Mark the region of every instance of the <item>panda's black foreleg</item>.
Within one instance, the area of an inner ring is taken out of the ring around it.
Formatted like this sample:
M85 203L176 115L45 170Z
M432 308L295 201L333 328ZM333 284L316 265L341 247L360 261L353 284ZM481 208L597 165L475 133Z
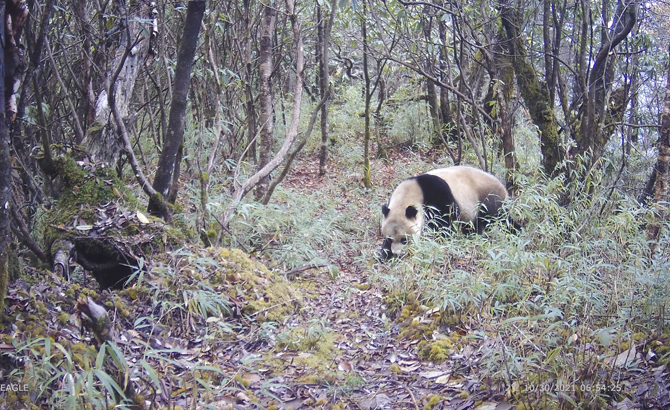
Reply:
M485 230L489 222L488 215L483 216L485 217L480 217L475 220L475 229L477 233L477 234L482 235Z
M392 254L391 246L393 241L394 240L390 238L386 238L382 243L382 247L380 253L377 258L378 262L383 262L388 260L393 257L393 252Z

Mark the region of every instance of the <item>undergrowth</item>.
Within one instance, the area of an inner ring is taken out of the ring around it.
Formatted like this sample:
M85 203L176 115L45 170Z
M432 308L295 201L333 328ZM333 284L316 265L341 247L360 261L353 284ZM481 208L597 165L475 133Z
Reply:
M667 235L653 252L646 239L645 225L653 215L624 193L618 192L608 199L604 173L592 170L587 175L575 173L571 181L561 177L553 179L522 180L522 187L510 210L512 217L525 225L522 232L512 235L503 223L494 224L485 235L426 235L411 246L411 256L373 269L373 278L386 288L390 305L402 306L408 296L419 298L423 303L440 310L439 329L444 333L459 331L488 345L481 360L485 376L492 383L503 383L511 397L531 408L577 407L600 408L613 398L620 400L627 394L624 374L640 365L640 354L626 350L641 342L664 339L669 330L667 315L670 296L670 268ZM662 349L651 349L652 343L644 343L647 357L661 357ZM670 363L666 355L659 363ZM567 194L571 200L563 205ZM627 351L631 357L621 359Z
M151 264L151 278L121 292L126 304L115 299L112 305L118 312L133 312L130 340L141 353L139 361L124 361L130 347L110 344L97 350L83 342L70 346L43 330L14 338L13 379L31 383L37 398L16 393L8 399L38 401L59 408L102 408L114 401L119 409L128 404L118 380L138 379L145 395L161 394L158 368L180 367L176 357L186 349L154 345L140 336L170 331L171 336L209 345L216 354L229 344L239 343L239 333L249 330L249 323L257 323L246 339L294 350L330 350L335 331L316 319L307 326L280 329L279 325L301 302L301 295L280 274L302 266L328 265L333 279L338 269L345 269L385 291L389 312L395 310L402 337L420 340L416 347L422 357L435 362L454 359L455 370L470 369L489 386L501 385L508 399L527 408L600 408L629 394L625 372L636 372L645 360L670 365L668 305L670 298L670 273L668 225L655 251L646 240L645 227L653 215L634 200L635 187L644 179L639 174L625 175L623 181L614 180L613 165L604 161L589 169L571 163L575 170L551 180L534 171L540 162L537 153L520 156L522 172L516 175L517 197L508 204L511 217L523 225L522 232L512 234L503 221L494 223L484 235L424 235L410 246L409 257L378 265L380 208L400 180L450 163L449 155L439 150L426 152L416 148L395 150L393 159L372 161L373 189L361 187L360 88L350 87L342 91L342 100L333 106L330 171L318 187L279 186L267 207L245 197L222 240L222 245L237 249L196 251L189 245ZM241 359L240 377L223 377L220 366L204 360L178 374L168 374L177 388L174 397L187 397L195 408L197 397L213 397L222 392L244 392L243 370L253 372L252 362L259 357L250 354ZM392 124L385 125L393 144L410 141L422 145L429 137L426 124L412 122L425 111L425 104L407 104ZM211 213L219 216L230 200L231 162L224 164L229 172L213 177L208 206ZM184 203L199 207L198 183L184 189ZM537 142L535 129L520 131L517 141L523 154L524 138ZM480 353L475 363L456 350L469 348ZM316 156L319 144L312 139L302 156ZM272 395L274 380L265 380L260 394ZM493 173L502 177L502 163L491 157ZM102 365L108 359L115 363L121 379ZM77 301L72 285L66 292L70 306ZM268 264L273 273L243 254L250 254ZM466 149L464 162L476 164L476 157ZM135 300L151 304L146 310L138 310ZM250 164L241 164L242 174L252 172ZM122 321L132 315L119 313Z
M283 317L301 303L301 294L286 281L240 251L221 248L205 249L193 252L184 247L152 262L151 274L120 292L98 294L92 290L66 283L59 277L32 303L44 311L42 317L24 314L17 310L14 320L17 328L11 339L2 342L12 342L13 350L3 358L3 372L0 380L9 380L16 389L0 399L0 406L11 408L39 408L45 406L56 409L147 408L136 406L138 401L156 402L156 396L186 409L200 402L212 402L223 394L234 395L247 389L244 380L224 376L224 369L218 357L243 336L262 344L271 342L276 332L271 323L281 322ZM113 341L100 343L80 333L81 323L74 305L89 297L106 307L112 323ZM61 327L54 331L40 297L59 307ZM255 372L252 362L258 357L252 355L238 359L238 374ZM262 378L261 388L255 393L270 397L277 384L272 379ZM248 323L252 317L260 326L249 328ZM135 386L134 394L129 394L129 385ZM168 384L172 391L164 390Z

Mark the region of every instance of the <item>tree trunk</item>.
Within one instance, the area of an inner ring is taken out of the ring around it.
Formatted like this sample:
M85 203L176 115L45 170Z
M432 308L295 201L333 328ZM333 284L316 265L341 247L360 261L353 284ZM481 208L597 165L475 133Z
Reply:
M438 146L442 144L441 131L442 128L440 118L440 111L438 102L437 89L435 83L431 79L427 78L426 80L428 104L433 126L434 133L431 141L434 146ZM432 71L431 67L426 69Z
M433 127L434 134L431 138L431 145L438 146L442 144L442 129L440 115L441 114L438 101L437 88L434 81L427 77L426 82L427 100ZM423 32L426 46L425 55L425 69L431 76L435 75L433 56L428 50L428 46L431 42L432 22L432 17L429 12L431 6L425 5L422 17L423 23Z
M320 55L319 66L320 88L320 94L322 99L326 96L330 94L329 86L329 66L328 68L329 59L328 55L330 34L332 28L337 7L337 0L332 0L329 18L325 24L322 23L321 17L319 14L319 32L323 32L319 39L319 47ZM321 107L321 143L319 161L319 175L325 175L327 162L328 132L328 104L326 100ZM320 11L320 5L318 10Z
M365 83L364 87L365 99L364 120L365 118L364 139L363 177L362 182L366 188L371 188L371 183L369 149L371 135L370 122L371 86L371 82L368 67L368 50L366 17L366 3L363 1L363 13L361 23L361 28L363 43L363 71Z
M447 149L455 165L460 163L461 141L452 111L448 88L440 85L440 123L442 128L440 131L447 142ZM447 42L447 25L441 18L438 22L438 31L441 44L439 52L440 54L438 65L440 72L440 81L444 84L449 82L448 76L449 70L448 62L449 58L448 54L448 50L446 46ZM456 144L456 150L453 149L453 144Z
M0 32L3 42L3 51L0 55L0 97L2 102L0 112L0 317L4 309L4 302L7 291L10 273L9 268L10 214L12 203L12 172L11 141L8 126L8 120L17 113L16 93L19 89L24 67L21 62L22 52L19 46L24 25L28 17L28 9L24 1L9 1L0 3L0 14L3 18L0 22ZM11 24L11 31L6 33L6 22Z
M285 140L279 150L269 163L245 181L242 185L237 187L233 193L231 202L227 207L220 219L220 223L224 229L227 229L233 214L236 210L240 200L252 189L257 185L260 180L278 167L285 159L291 146L297 137L301 110L302 94L304 78L304 49L302 40L300 23L296 14L294 0L285 0L292 26L294 39L296 50L296 78L295 80L292 115L290 123L286 130Z
M0 84L0 96L2 96L2 103L0 111L0 317L4 309L4 300L7 293L7 288L9 279L8 248L10 233L10 222L9 208L11 205L11 171L10 140L6 122L6 107L5 84L6 78L11 84L12 78L7 79L5 76L5 53L11 53L11 50L4 48L4 53L0 53L0 74L4 80ZM6 40L5 25L5 2L0 3L0 15L4 18L0 22L0 32Z
M273 63L273 34L275 30L275 11L273 7L267 6L263 6L263 19L261 27L259 69L259 91L260 115L260 137L259 168L263 168L270 161L272 154L274 125L273 110L273 96L271 79ZM256 189L256 199L259 200L264 196L268 189L269 181L269 176L264 176L260 181Z
M122 27L118 28L119 43L108 66L103 87L95 100L94 121L87 131L87 135L82 142L87 152L96 162L115 167L118 161L124 145L118 136L120 131L114 122L110 122L112 109L109 105L108 89L114 90L116 104L120 115L124 120L128 117L135 84L149 50L149 36L150 30L145 30L142 23L150 14L150 10L146 1L142 1L137 5L131 7L138 9L129 11L122 7L123 2L118 2L120 19ZM117 69L122 62L121 72L116 74ZM115 75L117 80L110 85ZM132 51L126 54L127 49Z
M668 76L666 88L666 92L661 121L660 137L658 143L658 157L655 169L656 173L656 178L654 196L655 219L647 228L648 239L652 242L652 250L658 241L662 224L665 220L667 208L666 204L668 192L668 174L670 159L670 63L668 69ZM670 56L670 46L668 50Z
M257 164L256 149L257 127L256 110L254 104L254 98L252 84L253 80L252 53L251 13L250 0L244 0L244 18L246 33L245 33L243 46L244 50L244 62L246 79L244 79L245 87L245 95L246 99L245 103L247 130L247 157L249 162L253 164Z
M594 64L589 76L587 94L583 97L586 103L582 111L581 127L577 141L577 154L591 153L593 159L598 158L601 154L611 134L611 130L604 130L603 125L610 120L605 120L606 106L606 97L611 93L614 76L614 62L617 55L613 51L625 38L631 31L637 20L637 0L624 2L619 0L609 37L611 40L605 41L595 58Z
M491 80L499 83L499 88L495 91L494 96L497 108L497 115L500 120L501 138L504 159L506 171L506 185L508 189L513 188L513 175L518 167L518 163L515 152L515 145L513 131L513 112L509 105L512 105L514 88L513 84L514 78L514 69L512 63L503 50L499 49L492 53L486 52L487 62L491 67L490 72Z
M550 175L554 173L557 166L562 158L560 151L560 142L557 125L554 115L553 106L546 88L541 85L534 71L532 64L528 61L525 44L520 32L520 19L518 14L511 4L511 0L502 0L500 4L502 21L507 38L510 43L510 55L515 72L518 87L534 123L539 129L542 155L545 172Z
M153 186L156 191L165 199L171 198L170 190L178 152L183 140L188 91L190 82L190 76L200 28L206 4L204 0L188 2L186 17L183 33L178 54L174 78L173 97L171 104L167 131L162 152L158 164ZM147 212L165 217L155 203L150 202Z
M263 205L267 205L276 187L281 183L288 173L292 163L296 156L303 148L311 135L316 118L329 97L329 93L327 93L321 100L312 114L306 132L304 133L295 149L287 156L283 169L279 176L273 180L261 202Z

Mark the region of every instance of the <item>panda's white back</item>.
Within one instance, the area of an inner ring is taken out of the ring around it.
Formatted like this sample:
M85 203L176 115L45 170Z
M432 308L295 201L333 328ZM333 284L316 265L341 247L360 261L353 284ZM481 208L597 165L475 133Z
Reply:
M437 176L446 181L450 188L455 200L459 206L460 212L458 219L465 222L475 221L477 215L477 207L479 203L484 203L489 195L494 195L501 202L507 199L508 194L505 188L497 178L490 174L479 169L467 166L453 166L451 167L436 169L426 173Z

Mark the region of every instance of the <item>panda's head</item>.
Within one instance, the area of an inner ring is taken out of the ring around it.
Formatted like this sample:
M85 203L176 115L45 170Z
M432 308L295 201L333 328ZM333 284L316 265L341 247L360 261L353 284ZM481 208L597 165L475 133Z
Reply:
M424 223L423 204L424 200L422 190L413 177L402 182L393 193L389 201L388 205L382 205L382 211L383 217L381 225L381 234L385 238L382 251L382 259L387 259L393 256L403 255L406 249L405 246L412 237L419 237Z

